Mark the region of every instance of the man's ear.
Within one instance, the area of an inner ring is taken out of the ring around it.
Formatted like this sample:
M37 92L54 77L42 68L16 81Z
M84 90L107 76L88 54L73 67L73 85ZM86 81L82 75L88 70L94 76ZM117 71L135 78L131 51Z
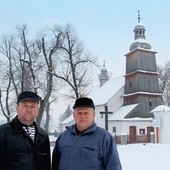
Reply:
M97 116L96 115L96 112L94 111L93 117Z

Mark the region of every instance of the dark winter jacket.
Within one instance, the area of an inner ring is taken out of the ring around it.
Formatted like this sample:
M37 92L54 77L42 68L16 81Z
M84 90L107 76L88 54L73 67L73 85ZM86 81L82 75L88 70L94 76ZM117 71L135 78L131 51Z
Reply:
M55 147L53 151L52 162L52 170L120 170L122 169L117 150L115 141L114 139L108 131L99 127L94 123L90 128L81 134L77 135L75 128L75 125L69 127L68 126L66 131L61 134L57 140L56 143Z
M21 126L16 116L11 122L0 126L0 170L50 170L50 149L49 138L45 131L41 128L35 125L36 127L35 141L33 142L31 138L27 135Z

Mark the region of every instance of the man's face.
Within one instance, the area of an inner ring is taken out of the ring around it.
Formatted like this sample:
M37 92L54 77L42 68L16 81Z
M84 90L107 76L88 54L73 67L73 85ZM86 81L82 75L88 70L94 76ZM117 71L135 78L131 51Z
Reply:
M94 112L93 108L87 107L78 107L80 108L75 108L73 114L76 124L78 130L81 131L85 130L91 126L94 120L95 116L95 110Z
M32 124L37 115L38 109L38 103L32 100L24 100L26 101L19 102L16 107L17 112L18 114L18 118L20 121L20 122L28 125Z

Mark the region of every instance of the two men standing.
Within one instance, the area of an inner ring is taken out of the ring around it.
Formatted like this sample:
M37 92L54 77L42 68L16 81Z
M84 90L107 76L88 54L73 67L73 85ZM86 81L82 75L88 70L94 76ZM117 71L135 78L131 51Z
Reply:
M118 170L122 170L121 164L119 158L116 145L115 140L109 132L97 126L94 120L96 114L95 111L95 106L92 99L84 97L76 99L73 109L73 116L75 121L74 125L66 127L66 130L57 138L56 143L52 155L52 170ZM47 133L40 127L35 123L35 119L37 115L40 98L36 93L29 91L24 91L19 95L16 106L17 116L9 123L4 124L0 126L0 170L51 170L50 145L49 138Z

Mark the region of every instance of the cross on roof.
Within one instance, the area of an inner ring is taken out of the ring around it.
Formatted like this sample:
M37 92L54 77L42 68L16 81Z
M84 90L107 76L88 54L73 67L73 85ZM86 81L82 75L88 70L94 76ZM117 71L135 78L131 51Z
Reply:
M100 114L104 114L105 116L105 129L108 130L108 114L113 114L113 112L108 112L108 107L109 106L105 105L105 111L104 112L100 112Z
M140 23L140 19L141 19L140 15L140 11L138 9L137 13L138 11L138 23Z

